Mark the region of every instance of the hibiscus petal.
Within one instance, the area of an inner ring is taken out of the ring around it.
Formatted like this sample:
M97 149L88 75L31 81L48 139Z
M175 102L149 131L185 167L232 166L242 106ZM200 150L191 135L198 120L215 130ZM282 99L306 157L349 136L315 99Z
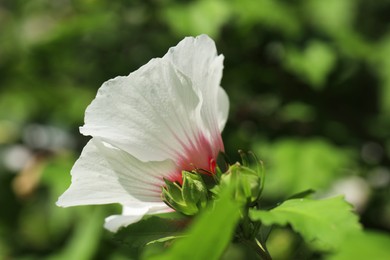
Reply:
M161 203L161 206L156 205L153 207L147 207L143 206L137 207L124 207L123 210L122 215L113 215L106 218L105 221L104 227L112 232L116 232L119 228L128 226L128 225L132 224L141 220L144 215L149 214L155 214L168 212L173 210L171 208L167 209L164 203Z
M147 208L145 208L136 215L113 215L106 218L105 221L104 227L108 230L112 232L117 232L119 228L128 226L129 225L139 221L147 212Z
M75 164L72 170L72 183L68 190L59 198L57 205L65 207L70 206L81 205L117 203L137 208L141 207L148 207L149 210L156 206L160 208L163 204L161 201L161 188L163 184L163 178L169 178L174 173L175 165L172 161L150 162L143 162L121 150L107 145L101 142L94 137L84 148L80 157Z
M195 38L191 37L187 37L176 46L169 49L167 54L163 58L171 61L178 70L191 79L194 89L198 94L202 103L200 110L202 119L209 132L211 143L217 143L219 150L223 144L220 138L220 134L227 120L229 105L229 101L227 95L220 86L220 82L222 77L223 63L223 55L217 55L217 50L214 41L206 35L201 35ZM218 151L213 151L217 153Z
M224 128L228 117L229 109L229 101L228 96L224 89L223 88L219 88L217 101L218 107L218 121L219 131L220 129L221 133Z
M153 59L147 64L126 77L118 77L103 84L95 99L87 109L85 119L85 126L80 129L83 134L101 138L105 141L123 150L144 161L159 161L175 158L179 152L183 152L183 145L190 145L192 140L196 140L198 129L203 128L198 107L200 101L198 96L195 92L189 79L175 70L171 63L162 59Z
M221 80L223 67L223 55L217 55L217 50L214 41L206 35L201 35L195 38L193 37L187 37L176 46L171 48L163 58L169 60L183 73L192 80L195 87L199 89L201 93L215 93L209 98L211 99L216 97L216 92L219 87L219 84ZM203 96L209 96L208 94Z
M189 37L180 42L176 47L170 49L162 59L155 59L126 77L118 77L105 83L100 89L96 98L86 111L85 126L80 129L83 134L101 137L105 141L119 147L143 161L171 159L177 159L177 154L182 154L186 152L186 148L193 146L199 140L199 136L204 137L213 147L212 155L217 154L223 147L220 133L225 124L228 113L229 103L226 93L219 85L222 74L223 64L223 55L218 56L214 42L207 35L202 35L196 38ZM144 143L149 143L148 147Z

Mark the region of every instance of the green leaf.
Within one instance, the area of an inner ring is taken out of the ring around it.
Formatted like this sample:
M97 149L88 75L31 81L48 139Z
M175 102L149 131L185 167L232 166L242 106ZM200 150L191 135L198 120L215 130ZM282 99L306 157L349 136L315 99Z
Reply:
M266 225L285 225L290 224L295 231L301 234L306 241L319 249L328 250L338 248L346 236L352 233L357 233L360 229L357 216L351 212L351 206L344 201L342 197L336 197L322 200L298 199L288 200L270 211L258 210L251 210L249 215L252 220L259 221Z
M313 0L309 1L305 1L303 6L305 10L304 14L308 17L310 22L314 24L318 28L327 32L336 34L350 30L351 26L353 25L356 7L356 1L352 0L329 0L325 1L319 0Z
M232 8L237 18L241 28L251 27L259 24L276 32L280 32L283 34L290 36L298 36L301 30L300 20L298 16L291 5L286 1L260 0L255 1L251 0L236 0L232 2Z
M378 72L380 76L381 82L381 88L380 103L382 111L386 116L390 114L390 75L389 70L390 72L390 61L388 58L390 55L390 35L387 35L381 42L377 51L376 56L374 56L377 61Z
M100 208L93 208L93 211L89 210L92 208L87 208L83 210L86 212L88 217L82 218L78 224L77 227L65 247L59 252L57 252L50 256L50 259L60 260L73 259L92 259L99 246L99 242L101 235L103 231L102 227L103 223L104 211Z
M206 259L210 260L215 259L219 259L232 238L235 228L240 216L240 210L241 206L238 202L231 199L234 185L230 185L221 191L219 199L215 202L214 207L209 207L195 220L193 224L185 234L186 236L174 243L170 249L159 255L151 258L155 260L162 259L184 259L188 260L195 259Z
M352 259L356 260L375 259L381 260L390 259L390 235L388 234L370 231L366 231L346 239L341 248L333 255L332 255L326 259L333 260L348 260Z
M303 191L295 194L289 197L287 200L296 199L306 198L316 192L312 189L308 189L308 190Z
M163 238L181 235L181 231L185 226L188 219L184 218L180 219L174 219L162 218L154 216L151 216L129 226L121 229L115 234L114 239L124 244L128 245L132 247L140 247L145 245L152 241L158 240Z
M207 0L199 0L201 1L196 1L186 4L173 4L163 10L163 17L170 27L176 34L185 36L190 35L196 35L204 33L214 37L218 36L220 29L230 16L231 11L229 6L225 1L219 0L215 0L211 1Z
M302 102L291 102L286 104L282 107L281 108L278 113L282 120L287 121L295 121L308 122L312 121L316 119L316 116L315 111L312 106L309 105Z
M305 49L301 51L294 48L288 48L286 53L285 60L285 65L288 69L294 73L299 76L313 87L314 89L319 90L323 88L327 78L334 66L336 61L336 56L332 48L328 45L319 41L311 41Z
M153 240L147 243L146 245L149 245L157 243L163 243L179 238L184 236L166 236L168 237L164 237L159 239Z
M348 168L352 166L354 155L351 151L337 147L322 139L303 140L299 139L282 139L267 148L264 143L258 148L254 148L257 154L261 155L267 166L267 181L264 191L265 196L278 199L288 197L294 194L305 190L312 189L320 191L326 188L338 178L341 178Z

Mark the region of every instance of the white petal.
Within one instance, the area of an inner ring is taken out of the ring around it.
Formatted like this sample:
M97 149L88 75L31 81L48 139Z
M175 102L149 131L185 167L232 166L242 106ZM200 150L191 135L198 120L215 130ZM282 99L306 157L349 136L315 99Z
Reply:
M163 178L171 178L175 171L175 165L172 161L150 162L143 162L119 149L105 145L94 138L87 144L72 170L72 183L68 190L59 198L57 205L65 207L70 206L81 205L119 203L129 206L138 207L147 207L152 208L157 203L161 203L161 188L163 184Z
M195 38L188 37L181 41L177 46L170 48L168 52L163 58L171 61L177 69L191 79L193 86L198 93L202 102L201 112L201 116L205 124L211 134L211 139L214 139L221 131L226 122L229 105L229 101L226 96L222 97L224 102L219 102L219 98L225 93L219 93L224 91L220 86L220 82L222 77L223 63L223 55L218 56L214 41L206 35L201 35ZM218 112L223 111L223 113Z
M126 77L118 77L105 83L99 90L96 98L87 109L85 119L85 125L81 130L83 134L101 138L105 141L123 150L144 161L158 161L175 158L177 154L183 152L182 145L189 145L191 141L196 139L199 129L203 128L198 106L200 101L198 96L195 92L189 79L175 70L170 62L160 59L155 59Z
M183 73L192 80L194 85L201 90L202 93L215 92L214 98L216 95L216 91L218 87L222 76L223 64L223 55L217 56L217 50L214 41L206 35L201 35L195 38L191 37L187 37L176 46L171 48L163 58L169 60Z
M224 147L219 133L226 122L229 100L219 85L222 74L223 64L223 55L218 56L214 42L207 35L202 35L196 38L186 38L173 48L161 59L155 59L127 77L119 77L103 84L96 98L88 108L86 112L85 125L81 130L83 134L96 136L126 151L142 161L172 159L178 161L177 156L183 154L198 141L199 137L206 138L208 143L212 145L212 158Z
M151 214L165 213L166 212L173 211L169 208L167 209L164 203L154 205L153 207L124 207L123 210L122 215L113 215L106 218L105 221L104 227L112 232L116 232L119 228L128 226L128 225L132 224L141 220L144 215Z
M221 133L224 128L228 117L229 109L229 100L227 95L224 89L220 87L218 93L218 97L217 101L218 105L218 121L219 131L220 129Z
M117 232L119 228L123 227L127 227L128 225L132 224L141 220L143 216L147 213L147 209L143 209L145 210L138 215L126 215L128 216L122 215L113 215L106 218L104 222L104 227L110 231L113 232Z
M105 221L104 227L108 230L112 232L117 232L119 228L128 226L129 225L137 222L142 219L143 216L147 213L147 209L144 209L144 211L137 215L113 215L106 218Z

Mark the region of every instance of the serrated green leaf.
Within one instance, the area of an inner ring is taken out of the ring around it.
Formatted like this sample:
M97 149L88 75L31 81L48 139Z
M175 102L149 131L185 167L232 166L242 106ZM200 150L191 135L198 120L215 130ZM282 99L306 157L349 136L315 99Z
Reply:
M175 242L170 249L163 254L153 257L152 260L171 259L184 259L188 260L195 259L206 259L210 260L215 259L219 259L232 238L235 227L239 219L241 204L231 199L234 185L230 185L221 191L219 199L215 202L214 207L210 207L201 214L195 221L183 238Z
M249 215L252 220L257 221L261 221L266 225L285 225L290 224L295 231L301 234L305 241L311 244L315 247L322 250L329 250L338 248L346 236L353 233L358 233L361 229L356 215L351 212L351 206L344 201L342 197L337 197L322 200L298 199L288 200L270 211L258 210L251 210Z

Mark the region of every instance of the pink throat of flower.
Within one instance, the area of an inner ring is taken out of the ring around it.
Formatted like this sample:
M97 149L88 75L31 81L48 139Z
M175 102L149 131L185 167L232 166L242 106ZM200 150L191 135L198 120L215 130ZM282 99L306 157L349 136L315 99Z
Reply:
M224 151L223 143L220 134L210 142L203 134L199 134L197 138L195 143L191 142L190 145L183 145L184 153L176 155L178 158L176 162L177 167L170 180L171 181L176 181L182 184L182 171L187 171L200 170L200 172L207 174L207 173L214 174L216 169L216 159L220 151Z

